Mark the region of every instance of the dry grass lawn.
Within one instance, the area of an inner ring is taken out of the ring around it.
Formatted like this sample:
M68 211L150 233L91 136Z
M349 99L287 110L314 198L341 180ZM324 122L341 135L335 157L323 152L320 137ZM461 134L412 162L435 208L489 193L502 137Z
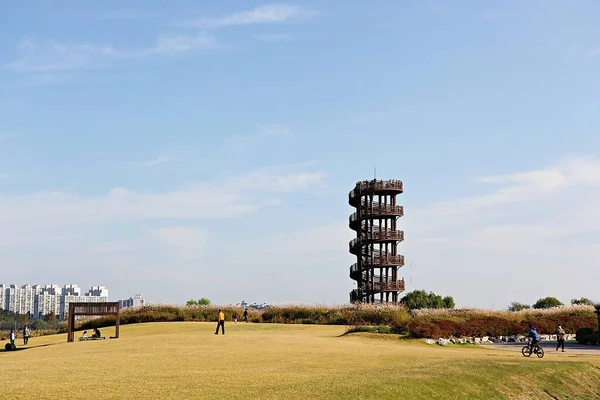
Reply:
M338 326L291 325L227 323L225 335L214 336L215 323L170 322L121 326L121 339L113 340L66 343L66 334L31 339L28 346L17 352L0 352L0 375L4 379L0 395L1 399L247 399L394 399L398 398L427 399L600 399L600 357L548 353L543 359L525 358L518 353L471 346L442 347L400 340L396 337L361 334L341 336L345 329ZM101 333L107 337L114 333L114 328L104 328Z

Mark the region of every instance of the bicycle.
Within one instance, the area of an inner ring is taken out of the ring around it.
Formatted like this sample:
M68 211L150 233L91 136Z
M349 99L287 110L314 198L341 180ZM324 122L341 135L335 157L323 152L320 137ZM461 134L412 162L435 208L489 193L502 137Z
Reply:
M531 339L528 339L529 343L525 346L522 348L522 352L523 356L528 357L530 357L532 353L536 354L538 358L543 358L544 356L544 352L543 348L539 347L539 342L532 346L531 343Z

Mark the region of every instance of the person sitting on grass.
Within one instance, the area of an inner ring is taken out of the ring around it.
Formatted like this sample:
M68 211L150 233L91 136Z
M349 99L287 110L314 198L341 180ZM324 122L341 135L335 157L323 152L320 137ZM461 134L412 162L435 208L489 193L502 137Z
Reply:
M100 338L101 336L101 334L98 328L94 328L94 335L93 333L92 338Z
M86 340L88 338L87 331L84 331L81 338L84 340Z

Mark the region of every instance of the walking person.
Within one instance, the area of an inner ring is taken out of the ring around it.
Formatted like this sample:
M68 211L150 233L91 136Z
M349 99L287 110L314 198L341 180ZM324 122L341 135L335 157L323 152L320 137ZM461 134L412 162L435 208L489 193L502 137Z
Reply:
M24 345L26 345L28 344L28 340L30 335L30 332L28 326L24 326L23 329L23 337Z
M243 317L244 322L248 322L248 310L247 308L244 310Z
M11 329L9 336L9 340L10 340L11 347L13 347L15 346L16 334L14 329Z
M238 315L236 311L235 313L234 311L233 318L234 323L237 323L238 319Z
M559 325L556 332L557 334L557 339L558 343L557 344L556 351L558 351L559 347L562 347L562 352L565 352L564 348L565 340L565 330L561 327L563 326Z
M219 309L218 312L219 312L218 317L218 323L216 328L215 335L218 335L219 327L221 327L223 336L225 333L225 317L223 311L222 313L222 309Z

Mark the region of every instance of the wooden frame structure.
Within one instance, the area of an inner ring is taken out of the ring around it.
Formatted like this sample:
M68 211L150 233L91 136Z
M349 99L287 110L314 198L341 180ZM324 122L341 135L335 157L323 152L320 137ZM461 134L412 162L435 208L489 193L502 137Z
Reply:
M111 315L115 315L116 324L115 329L115 336L110 338L119 338L120 314L120 302L101 302L97 303L81 302L71 302L69 305L68 319L67 342L74 342L75 318L77 316L88 316Z

